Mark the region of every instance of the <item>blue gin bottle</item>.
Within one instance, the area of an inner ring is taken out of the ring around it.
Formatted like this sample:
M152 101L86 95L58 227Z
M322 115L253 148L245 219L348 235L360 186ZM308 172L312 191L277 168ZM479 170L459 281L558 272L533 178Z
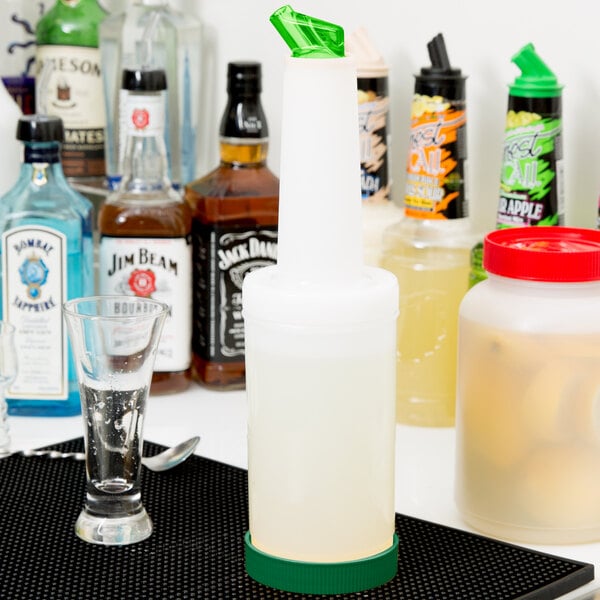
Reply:
M80 413L79 394L75 370L61 311L63 302L69 299L93 294L93 208L91 203L67 184L60 160L60 150L64 135L63 124L59 117L29 115L19 119L16 138L24 143L24 158L19 178L13 188L0 199L0 279L1 299L0 316L15 326L15 341L18 364L18 375L6 392L9 414L28 416L66 416Z

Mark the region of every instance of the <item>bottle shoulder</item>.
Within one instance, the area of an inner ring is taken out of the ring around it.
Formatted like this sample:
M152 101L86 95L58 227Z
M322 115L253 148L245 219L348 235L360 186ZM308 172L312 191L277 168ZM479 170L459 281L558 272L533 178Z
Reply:
M187 185L185 191L186 200L191 207L194 220L206 223L233 222L267 226L276 226L278 222L279 190L279 179L267 168L230 168L221 165L204 177Z
M252 166L236 166L221 164L204 176L191 182L186 185L186 192L197 195L224 198L246 196L268 196L279 195L279 180L266 165Z
M597 302L600 286L599 281L566 284L555 282L544 282L510 279L489 274L488 278L472 287L463 298L460 308L461 318L492 328L533 332L566 332L575 331L589 333L597 329Z
M101 28L107 30L117 30L122 28L123 26L144 29L153 15L158 15L160 22L160 28L170 27L183 30L195 28L199 28L201 24L200 20L195 16L190 14L185 14L171 7L166 0L162 4L154 5L135 4L128 7L126 11L112 13L102 23Z
M36 185L27 179L21 178L0 200L0 219L5 219L18 214L32 216L49 214L54 219L82 218L89 219L93 213L93 204L85 197L69 187L66 182L50 182L41 186Z
M404 216L397 222L388 226L383 233L384 244L393 245L402 244L421 247L431 247L435 246L465 248L471 249L481 235L473 231L469 218L443 220L433 219L417 219Z
M185 237L191 232L191 209L181 198L150 201L139 198L132 199L121 195L114 195L101 206L98 217L98 229L101 234L128 237Z
M98 27L108 14L96 0L82 0L76 7L67 6L59 1L41 17L36 26L35 36L37 45L64 45L98 47Z

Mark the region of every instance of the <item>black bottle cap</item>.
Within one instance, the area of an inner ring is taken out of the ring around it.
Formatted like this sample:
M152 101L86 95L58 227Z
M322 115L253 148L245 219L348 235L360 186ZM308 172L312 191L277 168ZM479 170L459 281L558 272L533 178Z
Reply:
M257 62L241 61L228 63L227 80L227 93L241 93L258 94L262 91L261 78L261 64Z
M64 129L62 119L56 116L39 115L35 114L22 116L18 121L16 135L16 139L25 142L63 142L64 138Z
M415 92L423 95L434 96L439 95L450 100L465 100L465 81L466 77L462 75L461 70L456 68L451 67L444 41L443 35L440 33L433 38L427 45L430 58L432 63L430 67L425 67L421 69L420 74L416 75Z
M124 69L122 75L122 88L129 91L150 92L162 91L167 89L167 81L165 71L160 69L152 70L141 70L143 69L132 70Z

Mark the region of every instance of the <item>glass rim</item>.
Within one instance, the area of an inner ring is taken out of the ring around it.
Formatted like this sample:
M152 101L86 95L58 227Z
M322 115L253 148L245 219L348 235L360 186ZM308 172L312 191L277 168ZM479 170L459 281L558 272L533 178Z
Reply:
M96 320L107 320L122 321L126 319L133 319L154 318L162 314L167 314L170 310L169 304L150 298L135 296L112 294L114 295L103 295L87 296L70 299L63 303L62 308L62 312L66 316ZM156 310L150 313L120 314L105 314L91 313L87 314L75 311L73 307L87 303L98 305L99 302L111 301L134 302L137 304L148 304L156 307Z

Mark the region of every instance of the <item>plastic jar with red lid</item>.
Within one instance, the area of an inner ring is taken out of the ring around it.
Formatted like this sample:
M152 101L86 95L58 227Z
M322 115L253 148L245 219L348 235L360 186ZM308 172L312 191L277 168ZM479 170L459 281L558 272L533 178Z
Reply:
M473 527L491 536L533 543L548 544L576 543L600 540L600 231L565 227L525 227L493 231L485 237L483 257L488 279L471 288L460 305L457 380L456 502L463 519Z

